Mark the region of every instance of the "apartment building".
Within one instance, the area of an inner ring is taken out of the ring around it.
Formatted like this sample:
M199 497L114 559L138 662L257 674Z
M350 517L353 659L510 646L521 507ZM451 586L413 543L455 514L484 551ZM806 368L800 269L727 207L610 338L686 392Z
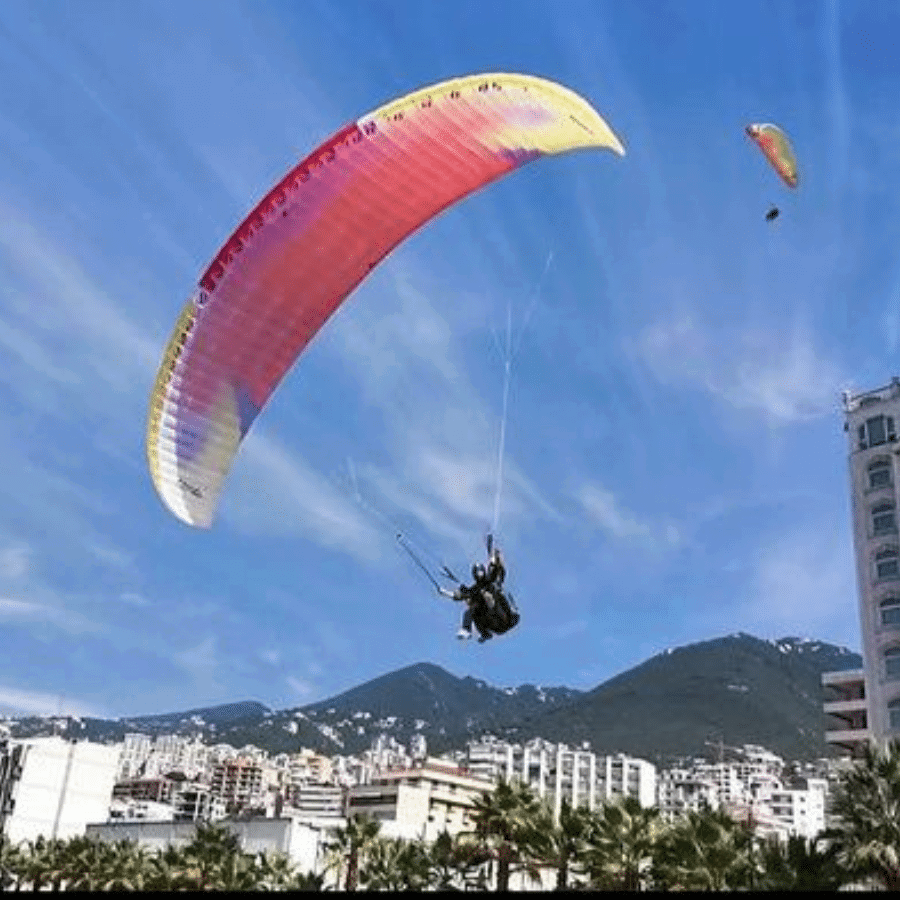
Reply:
M872 735L868 725L868 718L865 687L866 687L865 669L822 673L823 700L823 708L826 715L826 742L852 756L858 756L863 748L871 739Z
M215 765L210 782L210 790L212 794L223 799L230 811L265 808L273 802L274 795L281 783L281 773L272 765L255 759L241 757Z
M56 737L44 737L0 742L0 831L14 844L39 837L63 839L84 834L86 823L107 819L109 807L119 763L120 745L105 745Z
M656 801L656 768L651 763L621 754L599 757L585 745L578 749L537 738L522 744L510 743L492 736L469 742L463 759L466 768L474 775L494 781L501 777L507 780L516 778L529 785L539 797L546 799L557 817L564 799L572 806L585 806L593 810L604 802L622 796L634 796L645 806L652 806Z
M670 822L690 811L698 812L702 809L712 809L718 807L718 792L716 784L711 780L702 776L691 768L674 767L660 771L657 781L657 805L664 820Z
M446 760L428 758L407 768L380 773L370 783L350 787L347 796L346 814L348 818L358 813L365 813L380 821L385 836L432 841L444 830L452 834L473 829L472 811L477 798L494 788L493 782L470 773Z
M249 853L282 853L302 872L326 872L327 846L333 839L333 829L325 828L292 818L253 818L244 821L226 820L221 821L237 836L242 851ZM169 846L180 847L191 842L196 834L197 821L121 821L115 822L99 821L87 825L86 834L90 837L112 843L124 840L132 841L150 851L163 850ZM333 872L329 871L326 887L335 887Z
M282 810L305 820L333 820L344 816L348 788L338 785L309 783L289 786L282 796Z
M881 744L900 736L900 539L897 516L898 455L900 451L896 424L900 419L900 377L883 387L858 394L845 392L843 399L848 448L852 518L856 564L859 618L863 660L863 690L852 709L843 707L851 698L836 696L832 689L827 711L833 720L842 721L846 727L833 729L842 746L849 746L857 751L866 739ZM846 732L856 732L860 740L854 741ZM832 681L827 686L833 689L844 686Z

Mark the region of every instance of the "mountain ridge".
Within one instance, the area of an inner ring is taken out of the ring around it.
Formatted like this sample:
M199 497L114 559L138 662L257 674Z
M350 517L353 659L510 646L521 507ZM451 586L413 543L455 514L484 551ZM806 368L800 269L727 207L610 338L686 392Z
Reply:
M787 758L804 759L827 755L821 672L862 667L860 655L827 642L795 637L768 640L738 633L667 649L588 690L527 684L500 688L471 676L457 676L433 663L423 661L388 672L325 699L301 706L277 711L254 699L172 713L123 717L113 720L72 717L0 717L0 724L15 738L53 732L67 737L109 741L122 739L127 732L194 734L207 743L254 744L271 752L292 752L302 745L327 754L353 754L369 748L374 738L383 733L408 746L414 735L424 735L431 753L463 748L467 741L487 733L519 743L535 736L579 746L586 741L598 754L622 752L659 762L675 757L701 755L711 737L735 745L758 743Z

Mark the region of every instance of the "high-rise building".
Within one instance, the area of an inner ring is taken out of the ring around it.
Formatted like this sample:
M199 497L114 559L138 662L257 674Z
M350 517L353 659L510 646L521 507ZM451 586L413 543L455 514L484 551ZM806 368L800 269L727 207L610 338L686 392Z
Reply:
M898 484L900 478L900 446L896 422L900 421L900 378L894 378L889 385L859 394L844 393L845 430L848 434L852 513L857 576L860 631L864 663L862 686L857 678L851 694L832 696L825 709L832 717L841 715L859 736L859 741L843 741L844 745L862 743L870 739L879 744L900 736L900 537L897 518ZM860 716L860 702L864 698L865 720ZM830 684L824 681L832 691L847 684Z
M82 741L68 740L55 736L3 742L0 746L0 832L14 844L39 837L64 839L84 834L87 823L106 820L109 811L122 745L105 745Z

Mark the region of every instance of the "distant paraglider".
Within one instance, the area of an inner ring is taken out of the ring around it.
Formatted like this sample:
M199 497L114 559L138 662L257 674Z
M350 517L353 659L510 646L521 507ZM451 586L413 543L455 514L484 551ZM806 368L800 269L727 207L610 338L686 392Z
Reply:
M772 124L758 123L753 123L746 126L746 133L762 151L771 165L789 188L796 189L799 182L798 166L795 154L790 142L785 133L779 127ZM780 214L778 207L772 206L766 214L766 221L774 221Z

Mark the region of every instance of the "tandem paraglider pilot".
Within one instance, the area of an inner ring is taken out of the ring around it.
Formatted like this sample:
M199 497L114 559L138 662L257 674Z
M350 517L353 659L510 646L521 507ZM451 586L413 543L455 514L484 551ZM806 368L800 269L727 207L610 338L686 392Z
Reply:
M440 593L458 602L465 602L466 606L458 636L462 641L471 638L473 623L479 632L479 644L487 641L495 634L503 634L519 624L520 616L511 597L507 597L501 588L505 575L505 568L499 548L494 548L490 556L487 569L477 562L472 568L472 585L460 583L454 591L439 586Z

